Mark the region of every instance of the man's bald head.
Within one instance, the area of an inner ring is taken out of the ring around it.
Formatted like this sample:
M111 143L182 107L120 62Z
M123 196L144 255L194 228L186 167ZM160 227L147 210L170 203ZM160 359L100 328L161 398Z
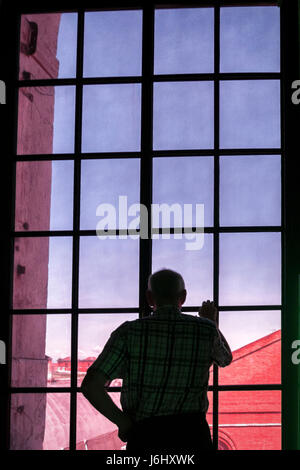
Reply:
M181 275L173 270L167 269L162 269L150 275L148 281L148 291L150 291L152 298L155 302L156 305L173 304L177 305L179 301L184 302L186 294L184 281Z

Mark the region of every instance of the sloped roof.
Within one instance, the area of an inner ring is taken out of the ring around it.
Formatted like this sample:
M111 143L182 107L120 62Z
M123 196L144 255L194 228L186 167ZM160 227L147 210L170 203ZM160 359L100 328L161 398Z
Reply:
M266 347L270 347L273 344L280 341L281 339L281 330L278 330L274 332L257 340L246 345L238 349L233 352L233 362L242 358L250 354L256 353L258 351Z
M281 382L281 330L278 330L233 352L233 360L229 367L219 369L219 383L222 384L267 384L277 384Z

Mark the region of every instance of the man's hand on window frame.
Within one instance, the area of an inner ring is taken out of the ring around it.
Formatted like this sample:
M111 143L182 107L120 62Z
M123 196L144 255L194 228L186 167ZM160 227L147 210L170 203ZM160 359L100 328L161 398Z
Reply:
M198 314L200 317L206 318L216 323L217 319L217 312L218 314L216 307L214 306L214 302L207 300L208 301L203 301L202 305L199 309Z

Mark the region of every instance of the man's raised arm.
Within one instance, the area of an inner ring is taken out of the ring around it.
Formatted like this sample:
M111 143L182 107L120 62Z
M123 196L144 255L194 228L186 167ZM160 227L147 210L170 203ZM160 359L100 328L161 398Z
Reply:
M231 349L225 338L219 329L216 322L217 318L217 310L212 302L208 300L202 303L202 307L200 307L199 312L199 316L210 320L215 323L216 329L216 334L214 340L213 346L212 357L213 361L220 367L224 367L228 365L232 362L232 354Z

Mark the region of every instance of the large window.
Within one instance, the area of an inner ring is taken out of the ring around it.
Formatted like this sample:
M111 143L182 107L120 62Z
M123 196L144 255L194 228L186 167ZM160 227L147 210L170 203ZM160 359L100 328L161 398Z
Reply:
M111 332L123 322L149 314L144 294L149 273L164 267L175 269L183 275L188 293L183 312L195 315L203 300L212 299L218 307L220 327L234 352L232 364L227 369L210 368L208 420L216 449L281 449L281 290L283 217L282 210L282 161L280 39L280 8L276 6L219 6L219 1L208 6L155 7L117 10L22 14L20 21L20 41L18 90L15 197L13 285L11 313L12 335L10 449L121 449L125 445L118 439L116 427L94 410L80 392L80 384L87 369L101 351ZM142 203L151 213L151 204L204 205L204 245L198 249L187 249L185 235L176 238L177 229L187 229L191 240L199 226L196 219L190 224L172 214L168 220L160 218L148 228L148 237L134 236L130 224L135 214L131 213L125 221L119 217L120 196L126 196L127 207ZM116 208L117 229L112 233L99 223L104 214L102 203ZM116 379L109 388L112 397L119 405L121 380ZM169 239L163 232L170 228Z

